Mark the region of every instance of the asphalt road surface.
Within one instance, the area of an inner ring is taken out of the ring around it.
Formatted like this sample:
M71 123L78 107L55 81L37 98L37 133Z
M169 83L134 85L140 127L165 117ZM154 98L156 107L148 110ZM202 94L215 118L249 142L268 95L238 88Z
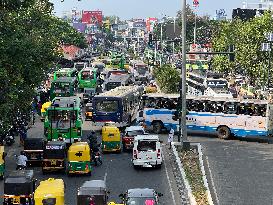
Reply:
M119 154L103 154L103 164L97 167L95 167L91 177L89 176L77 176L67 177L66 175L59 173L43 175L40 167L34 167L35 176L39 181L49 178L59 178L63 179L66 185L65 196L66 205L76 205L77 190L85 181L95 179L104 179L104 177L107 173L106 183L110 193L109 201L121 202L118 195L125 192L127 189L134 188L153 188L164 195L160 199L161 204L174 204L170 189L169 183L166 170L166 166L164 166L160 169L146 169L136 170L133 168L131 160L132 154L123 152ZM8 154L6 161L6 174L15 169L16 165L14 154L19 154L22 147L19 147L17 143L8 148L7 147ZM36 123L31 130L31 135L38 135L42 134L43 130L41 123ZM84 137L91 131L91 125L88 123L84 123ZM0 194L3 195L3 180L0 184Z
M226 141L211 137L190 137L190 141L201 142L204 157L206 172L210 174L207 177L212 191L216 193L213 197L216 205L273 205L273 199L272 193L273 187L273 144L262 143L255 141L228 140Z

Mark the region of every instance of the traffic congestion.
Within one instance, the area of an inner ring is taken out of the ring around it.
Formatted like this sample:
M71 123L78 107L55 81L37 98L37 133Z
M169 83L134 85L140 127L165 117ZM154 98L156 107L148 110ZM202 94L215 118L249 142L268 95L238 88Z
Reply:
M273 109L270 55L261 52L271 52L271 38L273 34L263 35L270 43L270 50L262 43L262 51L255 53L251 48L260 46L241 45L245 36L235 39L242 31L234 35L232 25L238 31L249 22L244 19L236 20L240 15L234 11L234 22L225 21L223 12L217 14L220 19L212 20L205 16L198 16L197 8L199 4L198 0L193 0L193 6L183 4L183 11L178 11L174 18L162 14L162 18L155 18L122 20L117 16L104 16L101 11L79 11L76 7L60 18L54 15L54 2L35 0L29 4L24 1L13 5L3 2L3 24L7 24L7 29L2 29L6 39L1 41L7 44L0 61L0 76L0 200L3 205L141 205L220 204L214 184L213 173L219 187L229 180L221 178L222 171L216 170L228 166L224 162L229 153L226 149L242 151L234 147L243 142L267 142L272 145L273 125ZM266 13L264 17L256 15L245 30L255 30L254 22L258 25L268 21L255 22L256 18L267 18ZM192 196L195 200L204 195L208 198L204 202L192 203ZM210 167L211 157L216 163L219 155L223 158L221 162ZM202 184L200 189L194 183L195 178ZM201 145L207 148L203 151L211 156L203 156ZM193 158L188 157L187 152L192 153ZM192 176L190 168L196 171ZM220 142L223 148L218 149ZM229 204L240 204L233 201Z

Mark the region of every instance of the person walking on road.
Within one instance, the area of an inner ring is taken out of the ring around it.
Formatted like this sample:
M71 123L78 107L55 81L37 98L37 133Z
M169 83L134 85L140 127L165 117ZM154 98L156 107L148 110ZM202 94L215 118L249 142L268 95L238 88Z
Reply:
M169 134L168 138L168 142L170 146L169 149L171 149L171 143L173 142L174 132L173 128L171 128Z

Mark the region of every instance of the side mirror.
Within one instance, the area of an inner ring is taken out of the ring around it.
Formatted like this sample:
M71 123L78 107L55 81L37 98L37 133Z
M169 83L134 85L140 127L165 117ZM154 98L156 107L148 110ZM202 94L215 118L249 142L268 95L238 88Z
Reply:
M164 195L161 193L157 193L158 197L162 197Z

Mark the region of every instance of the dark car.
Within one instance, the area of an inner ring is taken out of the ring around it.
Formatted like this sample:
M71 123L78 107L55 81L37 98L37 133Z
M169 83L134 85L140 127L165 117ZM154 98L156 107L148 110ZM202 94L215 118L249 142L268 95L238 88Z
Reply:
M160 193L157 193L154 189L144 188L136 188L134 189L129 189L125 194L121 194L119 195L122 199L124 204L127 205L142 205L151 202L150 204L158 205L159 203L159 202L158 198L164 195Z

